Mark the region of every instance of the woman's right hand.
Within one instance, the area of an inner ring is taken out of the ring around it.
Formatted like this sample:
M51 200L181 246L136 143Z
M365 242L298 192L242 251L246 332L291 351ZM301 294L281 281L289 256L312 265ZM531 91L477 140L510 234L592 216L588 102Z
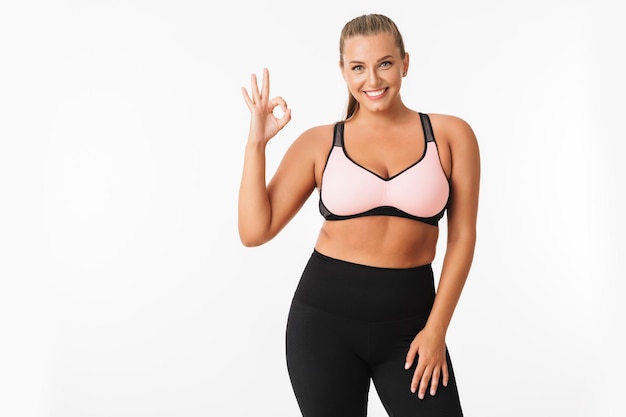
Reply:
M242 86L242 91L243 97L251 113L251 118L249 136L249 141L265 144L281 130L291 120L291 111L282 97L269 98L269 73L268 69L264 69L261 90L259 91L256 75L252 73L251 80L251 94ZM282 117L278 118L274 113L275 108L280 106L283 113Z

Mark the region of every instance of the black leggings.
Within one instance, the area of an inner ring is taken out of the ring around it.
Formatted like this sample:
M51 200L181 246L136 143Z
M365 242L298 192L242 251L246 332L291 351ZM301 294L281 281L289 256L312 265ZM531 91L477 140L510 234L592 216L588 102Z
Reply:
M295 293L289 314L286 333L287 366L297 402L304 417L366 417L370 379L390 417L463 416L450 358L447 354L450 378L447 388L440 383L435 396L430 396L428 389L423 400L409 390L417 359L410 370L403 369L409 344L425 324L435 296L434 280L431 265L403 269L372 267L334 259L314 251L304 271Z

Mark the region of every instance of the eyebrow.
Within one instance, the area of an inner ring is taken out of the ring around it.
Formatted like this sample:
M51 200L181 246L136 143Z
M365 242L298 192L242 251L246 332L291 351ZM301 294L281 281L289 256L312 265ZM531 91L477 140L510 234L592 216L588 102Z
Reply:
M391 55L387 55L377 60L377 62L380 62L394 57ZM354 60L353 60L348 63L350 64L362 64L365 62Z

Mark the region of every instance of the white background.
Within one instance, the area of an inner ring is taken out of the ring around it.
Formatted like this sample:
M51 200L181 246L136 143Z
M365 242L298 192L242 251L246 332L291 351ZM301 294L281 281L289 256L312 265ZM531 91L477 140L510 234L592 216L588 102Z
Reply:
M605 1L312 1L93 1L5 1L0 8L0 410L1 416L298 416L284 361L284 327L291 297L321 225L315 194L278 238L259 248L244 248L238 240L236 220L237 195L249 117L240 92L252 73L271 69L273 95L282 95L293 110L293 120L268 147L268 169L270 176L288 145L305 129L342 118L347 91L338 69L338 37L344 23L357 15L374 12L388 14L401 29L412 62L402 91L405 102L415 110L458 115L472 124L480 144L483 174L475 264L447 335L466 416L624 416L624 355L624 202L624 45L625 33L616 3ZM370 417L385 415L372 389ZM438 271L444 247L443 242L434 268Z

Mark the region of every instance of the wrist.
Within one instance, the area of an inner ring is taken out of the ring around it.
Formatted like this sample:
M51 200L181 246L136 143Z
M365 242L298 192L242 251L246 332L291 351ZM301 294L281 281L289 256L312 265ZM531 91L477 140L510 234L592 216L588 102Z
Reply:
M424 330L429 333L430 333L439 337L445 338L447 331L447 326L443 323L439 321L435 320L429 319L424 327Z
M246 144L246 151L257 152L265 152L266 144L267 142L259 140L253 139L252 137L248 137L248 141Z

